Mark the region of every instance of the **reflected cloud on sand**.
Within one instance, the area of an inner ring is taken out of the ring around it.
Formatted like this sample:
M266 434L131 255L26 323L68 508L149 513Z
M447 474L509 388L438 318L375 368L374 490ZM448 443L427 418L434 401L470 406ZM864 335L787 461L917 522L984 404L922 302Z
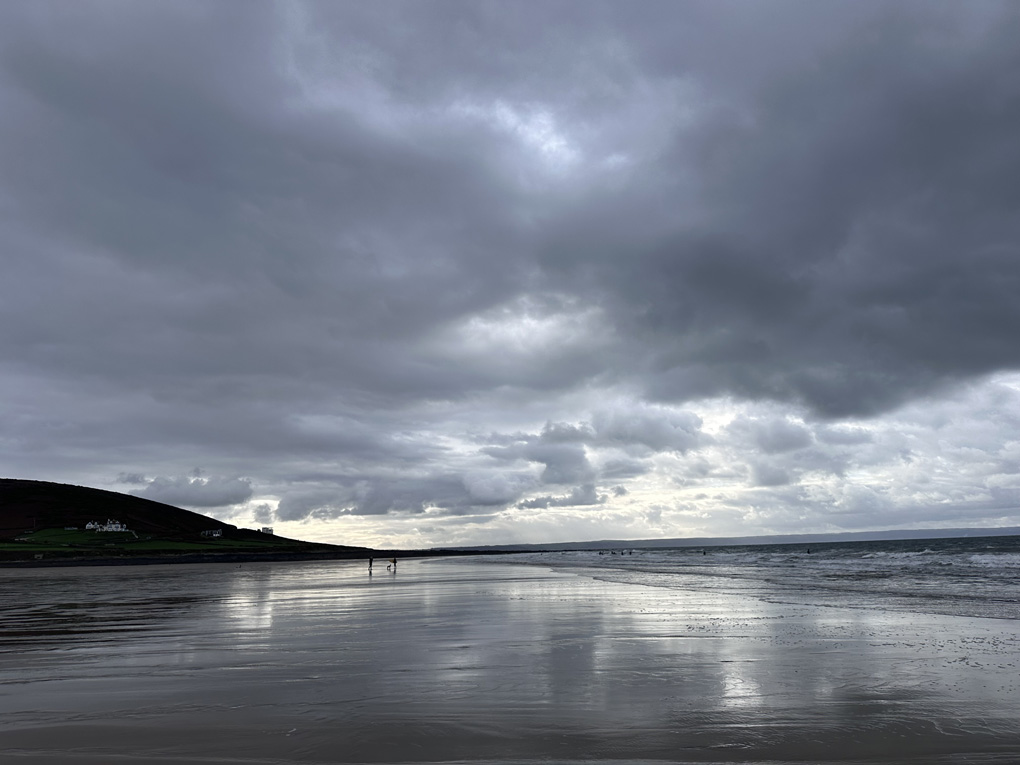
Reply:
M492 760L617 759L710 761L733 749L744 761L826 761L833 755L870 763L890 745L915 754L981 754L1020 750L1016 672L1018 645L1010 623L992 620L781 604L719 591L676 590L603 581L540 567L464 559L401 561L400 577L367 575L361 562L176 567L172 570L2 572L0 667L0 697L0 750L54 754L55 740L99 757L228 758L239 763ZM96 729L113 725L117 734L96 738Z

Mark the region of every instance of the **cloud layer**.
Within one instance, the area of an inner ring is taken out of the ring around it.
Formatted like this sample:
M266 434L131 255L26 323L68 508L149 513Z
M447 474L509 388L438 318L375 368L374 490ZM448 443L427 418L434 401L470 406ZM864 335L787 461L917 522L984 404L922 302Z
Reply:
M1020 287L1020 11L1011 3L547 3L434 2L424 3L9 3L0 8L0 401L2 473L107 486L236 518L274 519L296 536L365 544L441 544L577 538L1020 523L1016 502Z

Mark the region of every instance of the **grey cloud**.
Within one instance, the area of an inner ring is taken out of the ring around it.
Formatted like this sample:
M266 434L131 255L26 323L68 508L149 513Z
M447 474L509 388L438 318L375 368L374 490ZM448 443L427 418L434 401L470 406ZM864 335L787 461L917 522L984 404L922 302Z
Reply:
M136 485L144 485L148 483L148 479L141 473L132 473L122 472L117 477L117 483Z
M774 465L762 462L752 464L751 475L752 486L767 487L781 486L791 483L791 476L783 469Z
M511 473L493 470L488 471L473 471L464 476L463 481L472 502L477 506L505 505L513 502L535 483L535 478L531 474Z
M587 479L593 476L594 470L587 457L583 447L563 444L538 444L528 450L528 458L542 463L546 466L541 475L542 483L553 484L568 484Z
M275 516L272 508L267 503L261 503L255 506L252 511L252 519L255 523L264 525L274 522Z
M866 517L873 517L878 514L887 513L894 509L893 503L879 491L867 486L849 485L844 489L836 500L834 510L837 514Z
M823 424L816 429L820 432L832 432L828 439L816 438L813 429L802 423L778 414L770 404L735 417L715 441L722 451L685 466L686 473L692 481L717 480L724 475L716 462L723 457L732 465L747 468L750 486L773 487L796 483L809 474L818 480L826 480L833 476L844 478L849 468L862 465L872 438L862 429L831 428ZM881 462L888 458L887 450L881 449L875 455Z
M601 504L606 501L606 496L598 494L594 484L586 484L575 487L568 495L558 496L542 496L519 502L517 506L523 509L545 509L553 507L564 507L587 506Z
M347 479L335 478L286 487L276 510L278 519L291 521L308 519L327 520L347 515L378 516L390 513L419 515L434 507L446 514L458 515L512 502L531 486L533 481L523 474L503 474L479 471L466 477L448 472L439 472L414 476L364 473Z
M144 489L132 491L134 495L168 504L207 508L221 507L243 503L252 497L253 490L249 479L243 478L188 476L175 476L173 477L156 477L148 481Z
M599 470L600 476L606 479L614 479L619 480L639 477L648 473L651 467L645 462L640 460L626 458L608 459L601 465Z
M344 493L341 487L329 488L307 488L295 487L287 490L277 505L274 516L281 521L298 521L310 518L328 518L337 517L350 510L341 502Z
M698 446L702 419L692 412L679 412L649 407L638 407L625 409L606 409L598 411L593 416L592 425L597 441L610 444L641 444L655 451L677 451L682 453Z
M591 427L584 424L574 425L567 423L553 423L549 422L544 427L541 434L541 439L546 442L553 443L573 443L578 442L583 443L592 441L595 435Z
M748 437L756 447L767 454L783 453L805 448L814 443L811 431L801 424L792 422L785 418L752 418L740 417L729 425L730 432Z
M496 446L483 448L482 452L493 458L504 461L524 460L544 464L545 467L541 474L541 482L549 484L569 484L590 479L594 473L594 468L588 460L583 444L546 442L539 437L528 442L507 446Z
M513 440L489 439L498 443L482 448L482 453L502 461L526 460L546 465L539 478L545 484L588 484L598 475L606 479L636 477L649 472L649 465L631 457L611 456L597 467L590 461L585 447L619 449L640 448L641 453L670 451L683 452L698 446L702 439L700 418L692 412L680 412L659 407L636 406L597 410L590 423L547 422L539 434L518 434Z
M872 434L862 428L831 426L825 426L816 429L815 434L818 440L826 444L841 446L851 446L869 443L874 440Z
M699 481L713 474L717 467L702 455L701 457L684 461L682 468L682 472L679 478L685 483L692 480ZM728 465L726 469L731 476L732 474L732 466Z

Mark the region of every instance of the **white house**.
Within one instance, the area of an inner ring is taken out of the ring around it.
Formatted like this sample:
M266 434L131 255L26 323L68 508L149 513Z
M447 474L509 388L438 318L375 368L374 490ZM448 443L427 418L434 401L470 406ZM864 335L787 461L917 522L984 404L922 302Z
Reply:
M116 520L108 519L106 523L104 524L92 521L86 524L85 529L88 530L103 532L125 532L129 531L128 527Z
M268 534L274 534L274 531L272 527L263 527L260 529L261 533Z
M214 529L210 530L204 530L199 533L203 537L211 537L215 538L222 537L222 529Z

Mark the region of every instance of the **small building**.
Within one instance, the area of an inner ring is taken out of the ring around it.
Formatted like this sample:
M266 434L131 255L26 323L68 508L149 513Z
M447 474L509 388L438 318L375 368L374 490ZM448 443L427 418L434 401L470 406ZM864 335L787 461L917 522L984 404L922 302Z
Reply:
M92 521L86 524L85 529L100 532L128 532L129 530L127 526L118 521L109 518L105 524Z
M222 537L222 529L213 529L209 530L204 530L200 532L201 537L213 538L217 538Z
M263 527L260 529L261 533L273 535L275 530L271 527Z

